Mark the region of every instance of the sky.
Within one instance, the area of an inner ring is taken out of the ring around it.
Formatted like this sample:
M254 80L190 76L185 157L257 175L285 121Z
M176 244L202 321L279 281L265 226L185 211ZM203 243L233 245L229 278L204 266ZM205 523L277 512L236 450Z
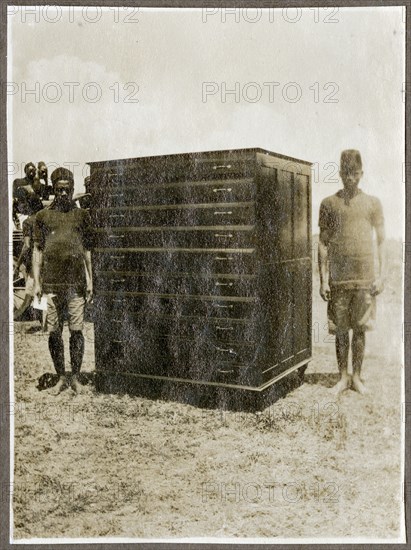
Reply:
M361 189L381 199L385 214L387 236L403 239L405 213L404 152L405 13L402 7L366 8L262 9L174 9L21 7L9 7L8 25L8 141L9 181L22 176L25 162L43 160L51 167L64 165L74 170L77 191L83 191L83 179L88 173L87 162L93 161L188 152L257 147L313 162L313 232L317 231L318 210L321 200L339 189L338 166L341 149L354 148L361 150L364 173Z

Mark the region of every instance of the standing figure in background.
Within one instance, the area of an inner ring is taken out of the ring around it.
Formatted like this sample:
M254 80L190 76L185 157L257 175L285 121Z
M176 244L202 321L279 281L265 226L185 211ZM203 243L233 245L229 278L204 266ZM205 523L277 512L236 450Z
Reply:
M340 173L344 188L333 195L324 199L320 207L319 222L320 232L319 249L320 295L328 304L328 314L329 330L335 337L337 362L341 378L334 388L334 393L337 394L351 386L362 395L367 391L360 376L364 355L366 330L371 329L376 310L375 296L383 291L386 271L386 263L384 218L381 204L378 198L366 194L357 188L363 174L360 152L352 149L341 152ZM378 276L374 272L373 231L376 233L378 252ZM351 348L353 373L352 378L348 375L348 359L350 344L349 331L352 330Z
M85 210L77 207L73 200L74 182L73 174L70 170L60 167L53 171L51 178L55 198L51 205L36 215L34 230L34 250L33 259L34 295L41 298L42 293L47 294L47 320L49 332L49 349L59 380L55 388L55 394L61 393L67 386L64 353L64 345L62 337L63 323L67 314L70 333L69 345L72 375L71 386L76 393L82 389L78 377L82 363L84 351L83 321L85 304L92 299L91 246L91 226L89 213Z
M14 196L18 188L23 186L32 185L36 174L36 168L33 162L29 162L24 166L25 178L18 178L13 181L13 187L12 191Z
M38 210L24 220L22 225L23 231L23 246L14 268L15 275L17 276L23 263L25 267L25 296L22 304L14 313L14 321L19 320L27 309L31 304L34 297L34 283L32 266L33 244L33 233L36 213L42 209L42 206L36 205Z
M52 188L53 187L48 184L48 171L47 166L44 161L39 161L37 166L38 174L39 178L41 182L41 193L42 197L44 200L48 200L50 195L52 192Z
M88 190L90 178L90 176L88 176L84 179L84 183L86 191L87 192L78 193L73 197L73 201L74 200L79 204L80 208L89 209L90 209L90 203L91 195L89 191Z
M42 208L42 185L40 180L38 171L33 163L29 162L24 166L25 177L16 179L13 182L12 192L13 196L13 201L12 216L16 229L20 230L21 226L19 218L19 214L29 216L33 214L37 211Z

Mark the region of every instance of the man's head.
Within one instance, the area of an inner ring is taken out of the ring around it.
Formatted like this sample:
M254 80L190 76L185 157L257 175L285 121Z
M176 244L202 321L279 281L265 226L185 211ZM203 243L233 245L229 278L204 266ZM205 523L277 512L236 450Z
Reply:
M47 183L48 175L48 170L46 165L44 161L39 161L37 167L39 175L39 178Z
M25 173L27 178L31 180L33 180L35 176L36 172L36 168L34 164L31 162L30 162L25 165L24 170Z
M349 149L341 152L340 169L340 176L344 184L344 188L348 191L352 192L356 190L359 184L361 178L363 174L361 156L359 150Z
M52 184L56 202L59 207L63 209L67 208L71 205L74 189L74 179L73 174L70 170L60 167L52 172L51 177Z

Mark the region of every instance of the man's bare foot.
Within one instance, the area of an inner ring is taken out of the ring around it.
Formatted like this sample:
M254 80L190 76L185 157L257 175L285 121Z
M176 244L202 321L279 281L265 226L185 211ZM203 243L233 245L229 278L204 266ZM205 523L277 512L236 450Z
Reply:
M352 385L353 389L362 395L364 395L368 393L367 389L364 385L362 380L359 375L354 375L352 379Z
M351 379L349 376L344 376L346 377L342 377L340 381L331 388L331 392L336 396L342 392L350 387Z
M57 383L52 389L53 396L54 395L58 395L64 390L67 388L67 381L65 376L60 376L60 377Z
M71 386L74 392L77 393L81 393L83 388L82 384L79 381L77 375L73 375L71 381Z

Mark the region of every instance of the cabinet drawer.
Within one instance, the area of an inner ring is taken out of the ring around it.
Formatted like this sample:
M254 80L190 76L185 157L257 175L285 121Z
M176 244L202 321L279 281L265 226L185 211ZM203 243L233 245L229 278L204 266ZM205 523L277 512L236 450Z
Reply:
M200 179L214 179L237 178L243 178L252 177L255 170L255 161L245 158L230 158L226 156L214 156L216 157L196 158L194 160L193 173L192 172L193 178Z
M96 357L98 361L97 369L100 373L105 371L122 373L150 375L208 382L216 382L245 385L253 385L258 374L255 364L259 361L259 347L253 344L237 343L226 345L219 345L207 340L201 335L192 340L186 340L174 335L163 336L158 333L149 335L145 333L123 336L119 336L98 331L96 346L98 350Z
M133 332L133 334L126 332L122 334L109 334L106 330L104 340L106 343L106 347L117 347L119 352L123 346L124 352L119 355L133 355L134 351L145 349L155 344L164 354L169 355L172 359L178 357L185 360L189 360L190 356L196 357L200 360L205 359L222 364L230 365L235 364L248 364L254 362L258 352L258 347L252 343L236 342L229 344L220 344L209 338L203 333L198 333L191 339L185 339L175 332L170 334Z
M256 269L256 258L255 249L210 249L206 250L200 249L143 249L120 249L95 249L92 253L96 273L100 271L134 271L140 273L158 273L162 272L210 275L214 273L231 274L253 274Z
M155 317L142 319L136 322L136 329L145 332L158 333L164 336L175 334L181 337L189 340L193 340L201 335L208 341L213 342L217 345L220 343L237 342L242 343L252 343L258 340L258 335L257 324L250 320L242 320L224 319L216 320L212 318L181 317L178 319L172 319Z
M94 245L99 248L108 248L117 247L121 248L134 247L165 247L170 248L187 247L210 248L245 248L254 247L256 243L256 235L254 225L237 226L186 227L182 226L178 227L162 228L132 227L102 228L94 231Z
M91 210L90 213L95 227L117 226L150 226L173 225L177 226L186 225L221 225L254 224L255 215L253 202L233 203L204 204L155 206L112 208Z
M234 275L223 275L211 277L201 277L194 275L183 275L179 276L161 273L143 274L137 274L133 272L103 271L95 272L94 285L95 290L103 290L123 292L157 293L170 294L190 294L212 296L253 296L255 293L255 276L251 275L245 275L241 277Z
M232 179L207 182L188 182L169 184L145 185L127 185L102 187L94 189L91 196L91 207L96 208L154 205L191 204L250 201L254 199L255 189L252 179L242 180Z
M170 182L183 182L193 180L199 180L252 177L256 168L255 154L242 155L229 152L217 152L212 154L174 155L167 157L150 157L110 162L94 167L91 173L90 184L91 189L109 185L150 184Z
M225 318L230 319L248 319L252 321L258 311L256 297L212 297L185 295L143 294L127 292L121 294L108 291L95 291L95 307L97 319L102 322L110 315L120 319L129 327L135 327L135 319L139 316L173 316L177 324L180 317L199 317L216 320Z
M92 170L90 181L90 189L93 191L102 187L110 187L134 185L179 182L183 182L190 179L189 175L193 170L193 159L189 158L185 155L182 156L176 155L172 158L160 157L147 157L124 162L120 161L116 163L111 162L106 165Z
M165 338L160 338L159 343L170 357L172 361L174 360L178 363L191 365L192 369L199 363L207 364L213 368L216 364L229 367L235 365L249 365L254 363L258 354L257 349L253 344L235 343L228 345L219 345L212 341L208 340L202 335L192 340L185 340L173 334Z
M121 337L126 333L131 334L138 334L143 337L149 336L153 337L167 337L174 334L183 339L194 340L201 335L208 341L213 342L217 345L221 343L256 343L261 341L262 333L259 327L259 318L242 320L226 318L228 319L203 318L190 316L180 316L176 318L167 316L126 313L121 310L111 311L105 309L105 314L98 322L98 331L104 334L104 338ZM258 311L254 311L258 316Z

